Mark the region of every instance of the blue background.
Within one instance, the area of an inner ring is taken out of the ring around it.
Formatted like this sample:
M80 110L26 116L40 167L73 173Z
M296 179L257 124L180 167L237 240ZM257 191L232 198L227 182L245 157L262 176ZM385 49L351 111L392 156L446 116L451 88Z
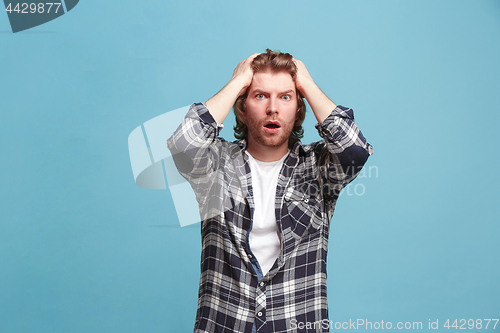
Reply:
M304 62L315 81L335 103L354 108L357 123L376 151L366 166L372 168L341 195L331 226L328 266L329 319L340 322L361 319L377 322L422 322L426 331L428 320L438 320L441 331L446 320L500 318L500 265L498 171L500 64L500 1L490 0L466 1L251 1L151 1L137 2L85 0L58 20L12 35L6 13L0 15L0 139L2 143L0 190L0 332L192 332L197 304L200 250L199 224L180 229L168 190L145 190L134 184L127 146L128 134L142 123L165 112L212 97L230 78L236 64L251 54L267 48L285 50ZM306 142L317 139L312 112L306 118ZM221 135L231 139L231 121Z

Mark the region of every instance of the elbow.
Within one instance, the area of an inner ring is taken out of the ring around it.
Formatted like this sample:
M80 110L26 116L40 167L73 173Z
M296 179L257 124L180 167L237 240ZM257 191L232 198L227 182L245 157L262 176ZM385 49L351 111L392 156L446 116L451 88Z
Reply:
M338 157L344 173L349 174L355 171L356 173L360 171L366 162L368 158L371 154L371 152L364 148L359 146L354 145L349 147L336 156Z
M183 152L177 152L172 154L172 157L174 162L177 169L180 173L189 173L193 170L194 166L192 159L185 153Z

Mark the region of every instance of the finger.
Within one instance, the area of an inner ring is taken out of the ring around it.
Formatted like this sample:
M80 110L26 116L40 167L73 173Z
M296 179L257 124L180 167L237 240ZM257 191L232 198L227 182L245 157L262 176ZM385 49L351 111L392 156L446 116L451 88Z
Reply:
M252 59L252 60L257 56L263 53L255 53L251 55L248 59Z
M297 67L302 66L300 67L305 67L302 61L301 61L297 59L293 58L293 61Z
M246 59L245 58L244 62L249 63L253 62L254 58L261 54L262 53L255 53L253 54Z

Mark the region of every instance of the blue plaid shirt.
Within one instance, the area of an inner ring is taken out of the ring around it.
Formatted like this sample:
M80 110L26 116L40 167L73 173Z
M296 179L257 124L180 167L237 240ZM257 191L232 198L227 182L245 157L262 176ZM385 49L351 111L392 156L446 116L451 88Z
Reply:
M251 229L254 206L250 167L245 153L246 141L229 142L217 137L222 127L215 122L204 103L192 105L183 122L167 142L178 171L192 186L200 207L202 242L201 272L198 307L194 332L251 332L254 324L257 332L297 332L301 331L328 332L328 324L326 264L329 226L340 191L355 178L373 150L355 124L352 109L339 106L320 124L315 125L323 140L307 145L297 141L285 160L279 175L275 200L275 211L281 243L279 256L267 274L263 276L258 271L258 262L249 247L249 233ZM297 323L310 323L310 329L299 329Z

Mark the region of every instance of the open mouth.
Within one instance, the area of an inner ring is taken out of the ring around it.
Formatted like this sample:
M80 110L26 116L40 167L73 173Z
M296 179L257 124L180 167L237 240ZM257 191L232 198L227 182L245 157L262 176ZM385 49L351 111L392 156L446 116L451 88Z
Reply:
M278 133L281 127L279 122L277 121L268 121L268 122L264 124L264 130L268 133L273 134Z

